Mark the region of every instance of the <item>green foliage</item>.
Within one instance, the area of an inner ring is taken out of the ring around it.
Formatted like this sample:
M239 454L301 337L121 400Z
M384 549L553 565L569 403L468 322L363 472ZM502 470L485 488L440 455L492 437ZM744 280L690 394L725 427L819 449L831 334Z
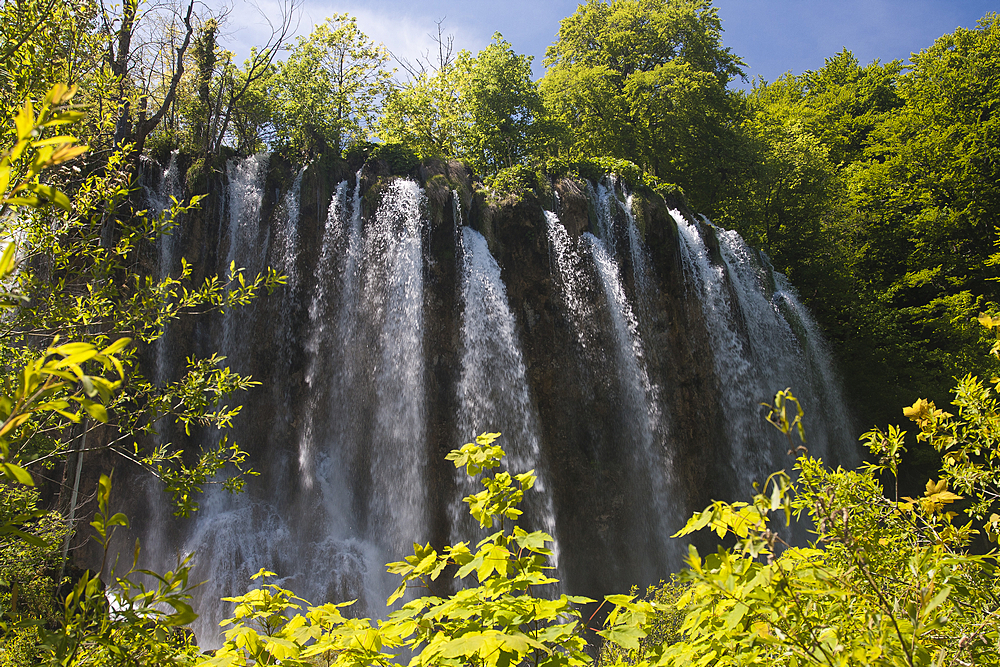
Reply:
M345 618L340 610L353 603L329 604L309 607L305 615L295 612L308 603L287 590L273 584L266 584L241 596L224 599L236 603L234 617L222 622L223 627L232 626L225 631L226 644L211 657L198 662L199 667L279 664L292 666L322 664L330 665L336 660L338 664L363 666L389 664L388 657L380 653L383 648L397 645L373 627L368 619ZM253 578L271 577L275 574L261 569Z
M100 577L87 572L75 581L56 582L56 571L62 571L59 546L69 530L59 513L38 511L38 494L32 489L5 484L0 485L5 526L17 525L29 532L7 531L0 538L0 631L0 664L14 666L30 665L187 664L197 654L184 627L197 617L190 606L189 563L183 562L176 571L161 575L135 567L140 553L136 542L134 566L123 576L116 576L112 587L106 588ZM91 523L106 560L110 541L115 529L129 525L125 515L109 512L111 481L102 474L97 494L98 508ZM57 585L69 589L63 596L57 596Z
M531 57L516 54L500 33L495 33L492 42L473 59L465 52L459 55L457 66L462 73L461 99L468 120L463 139L463 155L479 173L494 174L503 168L509 168L525 160L539 142L540 118L543 113L542 99L531 77Z
M496 174L483 180L484 184L489 190L494 199L499 200L512 195L519 200L522 194L533 191L540 194L551 189L548 176L544 171L527 164L520 164L502 169Z
M101 56L100 44L95 33L96 3L87 1L67 3L56 0L23 0L18 2L6 2L0 8L0 109L6 118L28 99L40 100L58 83L77 83ZM6 145L10 128L4 126L0 131L0 142Z
M230 67L229 74L232 78L231 87L232 94L229 107L232 133L236 142L234 147L239 155L251 155L261 151L274 142L276 130L274 124L279 112L273 89L276 80L277 66L270 63L263 65L259 61L267 55L254 48L241 69ZM219 136L216 148L221 148L221 142L227 136Z
M522 165L530 156L540 154L552 131L537 87L531 77L531 57L517 54L501 34L495 33L491 44L474 56L467 51L460 52L454 62L443 63L433 74L425 71L391 93L379 123L379 135L384 141L404 143L420 157L442 157L463 159L480 175L494 176L502 170Z
M272 85L278 108L276 124L278 140L305 154L321 153L332 150L336 155L351 144L367 140L377 113L387 93L392 72L387 69L389 55L383 46L374 44L357 26L355 18L344 13L327 18L325 22L318 24L308 38L299 37L297 43L276 73Z
M504 471L482 479L484 491L466 498L473 515L485 529L499 528L472 548L467 542L446 547L440 554L429 545L414 545L414 554L387 566L390 572L402 576L401 584L388 601L390 605L412 588L426 588L450 567L462 587L450 597L425 596L411 600L380 622L345 618L340 610L351 603L312 606L286 589L271 583L229 600L236 604L234 617L224 621L226 642L215 655L196 664L217 667L254 664L306 665L314 663L364 666L393 664L393 650L412 653L411 665L477 666L492 667L526 663L547 666L569 666L589 663L575 605L591 600L563 595L555 599L534 598L532 588L557 582L545 573L551 537L543 533L503 527L521 513L515 507L535 481L533 471L513 476ZM486 433L446 457L473 476L497 468L504 454L495 441L499 433ZM254 579L275 574L261 570ZM306 614L297 611L306 605Z
M253 384L219 365L222 359L190 360L188 373L176 383L157 388L138 375L138 356L129 341L148 344L159 338L167 324L188 312L230 308L248 303L260 288L272 289L284 280L271 271L249 279L233 264L226 280L212 275L200 286L191 285L192 267L182 260L179 274L156 280L136 272L136 258L142 246L171 229L178 214L197 205L175 203L158 218L130 208L127 148L109 156L104 169L76 182L73 200L53 186L40 182L42 170L75 158L85 150L70 135L44 136L51 129L79 119L80 113L64 108L74 90L56 85L35 114L32 103L25 103L16 119L17 141L0 160L0 182L4 186L3 213L13 206L20 207L19 215L4 217L4 234L19 239L21 258L16 264L13 243L4 254L2 272L14 281L6 290L9 301L30 302L10 315L1 354L7 369L5 394L1 401L4 472L28 483L25 465L47 465L66 456L73 443L67 425L78 423L83 415L116 428L118 436L94 449L107 448L163 477L183 514L197 507L191 494L228 464L234 465L238 476L246 473L244 452L223 440L216 449L203 452L194 467L184 465L180 450L167 444L145 452L131 439L141 432L150 432L155 420L170 414L189 431L192 424L225 428L238 410L219 408L226 397ZM39 355L36 341L54 337L54 343ZM232 491L241 488L238 478L227 485ZM75 342L59 344L60 337Z
M216 48L216 41L218 29L218 22L211 18L202 25L192 43L193 58L195 62L194 85L196 95L191 99L188 111L189 119L192 125L191 131L194 141L199 148L203 148L208 141L210 132L209 123L212 116L212 93L211 89L212 77L215 71L217 57Z
M463 153L462 133L466 121L460 100L461 74L454 62L445 63L434 73L423 72L407 83L393 89L387 98L385 109L378 121L377 135L387 143L403 143L421 158L441 157L454 158Z
M162 575L136 567L140 552L137 541L132 568L123 576L116 576L109 591L99 577L87 572L77 580L62 602L56 629L38 627L40 664L67 666L78 665L190 664L198 650L190 644L191 634L183 628L197 617L189 604L191 587L188 581L190 566L186 560L175 570ZM111 515L109 509L111 486L110 478L102 474L97 492L98 510L91 524L96 533L93 537L103 549L105 562L112 535L117 528L129 526L127 518L119 513ZM100 575L106 566L102 560ZM155 585L151 586L143 582L151 580Z
M107 412L104 405L110 401L125 373L117 355L131 340L123 338L102 349L90 343L77 342L58 345L58 334L51 345L41 356L35 356L32 350L4 348L5 357L23 360L25 365L6 377L0 400L0 477L20 484L33 485L31 477L22 467L25 462L20 450L32 437L39 416L59 415L73 422L79 421L84 412L101 421L107 421ZM30 102L25 102L15 119L15 143L0 159L0 216L5 216L12 206L38 210L48 202L67 210L71 209L68 197L53 186L40 182L41 171L75 157L87 149L76 145L75 137L63 135L42 139L45 129L70 123L80 118L77 112L58 108L71 100L75 90L58 84L46 95L37 117ZM0 259L0 280L6 281L16 273L15 243L10 241ZM83 371L87 362L101 364L104 371L117 371L118 380L114 381ZM5 290L5 308L27 300L21 290ZM38 541L16 529L15 522L11 519L0 528L3 533L11 532L38 545ZM4 232L11 233L12 227L5 224Z
M42 170L70 160L86 151L87 147L76 145L76 138L68 135L59 135L41 138L46 129L55 128L78 120L83 116L80 112L65 108L77 90L60 84L53 87L44 98L37 114L30 100L25 101L14 118L15 135L8 150L0 158L0 218L5 217L11 206L38 207L48 201L65 210L70 210L70 202L66 195L53 186L39 182ZM5 254L4 279L10 274L10 256Z
M419 159L412 149L408 146L398 143L373 144L370 154L370 158L378 160L384 160L393 174L410 174L416 168L419 163Z
M672 574L668 581L660 581L658 585L652 585L647 588L644 601L652 603L653 613L647 614L642 622L642 634L634 648L627 647L639 633L634 634L633 639L628 639L628 634L616 635L624 640L620 643L614 640L604 642L595 663L599 667L618 664L635 665L648 658L651 651L657 651L662 646L676 643L682 639L681 628L685 619L685 613L676 605L690 589L690 584L681 581L676 574ZM634 585L629 595L634 598L639 591ZM628 633L628 626L618 626L622 633Z
M644 186L655 189L661 186L658 180L646 172L640 167L629 160L611 157L593 157L569 163L569 170L575 173L581 177L594 183L598 182L608 174L614 174L631 186Z
M864 161L850 172L851 204L855 214L857 256L854 269L869 292L897 315L905 337L898 345L914 341L923 349L911 357L907 369L920 392L943 398L943 387L932 384L969 370L979 373L994 373L995 366L986 358L987 344L972 321L978 312L991 309L996 301L995 270L989 262L996 236L995 223L1000 201L994 152L999 124L990 110L1000 97L1000 84L992 68L1000 59L1000 19L990 14L973 30L960 29L942 38L925 51L913 55L911 69L899 79L898 95L904 104L869 133Z
M21 621L39 621L50 624L57 621L55 598L56 574L59 564L59 547L68 530L59 513L39 511L39 493L34 489L15 484L3 483L0 487L0 521L6 527L19 526L18 530L7 530L0 532L0 628L0 665L6 665L4 656L20 656L9 658L9 665L31 665L34 661L34 647L37 640L37 626L32 622L20 626Z
M977 313L994 311L998 296L991 257L995 250L997 208L994 107L1000 95L993 66L1000 57L997 16L990 14L974 30L960 29L913 56L908 67L897 61L862 66L848 50L834 55L818 70L757 83L737 116L742 155L733 165L735 177L721 187L717 198L705 207L716 222L740 231L750 243L768 252L776 268L788 275L836 345L858 411L883 426L891 421L897 405L922 396L945 401L953 378L968 372L987 377L1000 369L987 353L991 342L974 321ZM901 470L904 486L914 486L934 470L933 456L925 446L912 447ZM925 462L919 473L910 474L914 460Z
M668 604L622 601L623 613L609 618L606 636L635 634L631 651L604 651L621 663L670 665L882 665L1000 664L1000 625L995 604L1000 590L996 553L975 556L967 548L976 531L971 520L963 523L952 506L964 498L948 490L950 484L976 501L965 512L973 520L982 519L995 500L1000 468L987 452L995 449L991 431L997 418L995 401L975 379L966 377L956 389L957 419L922 400L904 412L921 428L917 439L931 440L948 458L938 482L928 481L923 497L887 500L876 474L897 469L902 450L902 433L894 428L887 436L876 429L863 438L879 461L855 471L829 470L817 459L804 455L796 459L797 480L793 481L783 472L772 475L750 504L717 502L693 516L677 536L708 528L735 541L735 547L704 556L690 546L688 569L679 576L690 587ZM804 441L801 409L787 390L777 395L768 419L792 441L793 433ZM660 645L637 645L658 614L672 610L685 614L679 635ZM789 514L808 518L817 537L806 547L789 547L779 535L789 524ZM987 532L995 539L995 516L987 519ZM962 452L977 452L974 461Z
M158 472L173 493L181 514L195 509L191 494L229 462L241 468L246 454L222 440L218 452L205 452L193 467L184 466L180 451L165 445L152 452L121 450L119 442L147 429L162 415L173 415L188 428L193 423L225 427L239 410L219 406L224 395L251 386L251 382L217 366L221 359L189 360L189 372L181 382L157 389L140 378L131 337L113 337L124 330L146 343L159 337L166 322L193 308L230 307L248 302L257 288L281 282L274 274L249 280L233 265L228 280L210 279L198 290L187 285L191 267L183 263L180 277L157 281L133 273L138 246L165 230L183 207L178 203L161 218L150 221L144 212L125 212L128 190L121 152L108 159L105 171L77 182L73 200L56 188L41 182L42 172L84 152L71 135L44 137L49 128L78 120L80 114L63 108L75 91L56 85L46 96L37 115L28 101L16 116L14 144L0 157L4 234L19 239L22 259L11 242L0 259L0 279L4 280L6 305L23 304L5 320L5 340L0 349L5 366L0 401L0 485L4 498L0 542L5 662L12 664L157 664L195 655L186 632L177 630L196 618L189 604L188 564L162 575L137 569L138 543L132 570L114 581L114 595L108 595L100 578L86 573L56 605L54 569L62 570L64 556L56 553L72 528L57 513L39 511L29 466L48 466L71 451L71 425L82 423L85 437L88 419L115 427L121 437L90 449L109 448ZM97 495L98 507L91 525L106 557L112 532L128 523L123 515L109 512L110 479L102 474ZM41 351L32 342L36 336L53 343ZM156 582L152 589L135 576ZM77 340L60 344L61 335ZM227 485L237 491L239 480ZM15 206L19 215L6 215Z
M547 71L540 84L542 95L554 117L568 128L567 154L571 160L603 155L633 161L658 178L681 185L695 206L706 206L712 203L734 162L741 141L732 131L732 119L739 110L726 87L733 76L742 75L742 61L721 45L721 24L710 0L618 0L608 3L590 0L561 22L558 40L547 52Z
M920 430L917 436L918 442L928 442L942 457L942 479L947 481L971 502L966 512L984 525L987 536L992 542L1000 542L1000 416L997 399L998 383L996 377L990 386L969 375L965 375L956 386L953 404L958 410L956 415L937 409L933 402L921 399L903 411L904 415L916 423ZM1000 323L990 318L985 318L992 329Z

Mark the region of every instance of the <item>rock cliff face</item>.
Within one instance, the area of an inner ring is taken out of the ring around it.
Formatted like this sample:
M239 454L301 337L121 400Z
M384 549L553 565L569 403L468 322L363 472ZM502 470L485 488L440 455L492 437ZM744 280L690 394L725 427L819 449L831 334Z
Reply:
M269 265L289 276L286 287L242 310L178 324L149 355L150 375L161 380L180 375L185 357L220 351L234 369L263 383L246 396L233 433L261 472L242 498L209 493L194 520L169 521L162 497L136 480L130 508L148 553L170 567L176 554L195 550L202 587L200 639L206 643L226 611L209 602L244 589L260 566L276 571L309 600L360 598L360 612L379 614L394 583L381 566L409 551L412 541L440 544L479 538L464 516L461 498L474 489L443 457L481 431L501 431L512 469L537 469L539 485L526 501L525 523L552 533L558 542L558 573L567 591L595 596L655 581L680 566L683 547L667 537L713 498L746 497L753 482L784 466L786 444L764 422L759 404L790 385L806 407L811 449L834 462L852 462L855 443L821 339L790 288L733 233L715 228L652 192L629 193L610 178L596 184L561 178L544 192L492 202L459 163L422 163L404 178L376 160L364 165L321 159L301 171L275 157L255 156L207 178L210 196L151 257L162 273L187 258L202 276L222 274L232 261L254 273ZM166 177L149 185L153 202L180 184ZM183 439L163 424L161 438Z

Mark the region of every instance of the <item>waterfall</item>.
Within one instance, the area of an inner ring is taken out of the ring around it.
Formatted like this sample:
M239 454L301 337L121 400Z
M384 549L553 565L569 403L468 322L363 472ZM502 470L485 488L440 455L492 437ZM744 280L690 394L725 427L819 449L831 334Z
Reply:
M296 175L291 188L282 200L282 214L279 218L283 223L277 235L279 255L278 265L272 268L286 276L287 294L291 294L298 285L300 278L298 266L299 247L300 241L299 224L301 191L302 179L307 167L303 167Z
M370 371L375 383L375 406L372 425L371 467L372 481L377 493L372 493L369 501L370 521L389 537L387 544L401 551L408 548L421 537L420 532L425 523L425 476L423 472L426 465L423 331L422 190L413 181L395 181L386 191L365 240L366 261L363 309L369 321L379 329L375 339L377 352Z
M462 297L461 346L462 353L458 384L459 412L459 441L467 441L484 431L501 432L506 467L515 474L534 469L537 476L534 491L526 496L525 530L539 529L554 535L555 519L546 471L542 466L540 434L537 411L532 399L515 318L510 309L499 265L490 253L486 239L470 227L462 227L460 240L461 260L460 288ZM451 505L452 524L459 539L468 540L477 534L466 505L456 498ZM478 492L477 485L461 469L456 472L462 496Z
M328 403L336 410L344 396L335 396L332 401L325 393L345 384L350 386L351 368L342 366L350 362L350 354L339 358L345 377L341 383L326 383L321 381L336 367L333 359L339 351L352 348L355 339L350 329L351 315L356 305L356 268L360 243L360 208L355 206L352 214L347 197L349 183L343 180L336 188L328 208L316 273L317 278L308 307L308 328L305 347L308 360L304 380L309 388L303 426L298 439L298 465L302 476L301 482L308 490L314 483L313 468L316 436L314 420L325 414ZM332 287L340 287L343 303L339 314L329 323L327 292ZM333 325L333 341L328 332L329 324ZM335 264L336 257L343 257L343 264Z
M857 448L846 446L856 440L856 435L852 433L852 420L842 392L840 379L835 371L831 352L815 320L798 298L797 293L783 274L774 273L776 289L772 298L779 311L790 324L800 343L806 369L806 386L811 394L805 401L807 436L811 442L819 442L823 447L818 450L811 443L809 449L813 454L823 457L828 464L852 468L859 466L862 458Z
M624 185L620 184L614 175L608 175L595 186L587 183L594 203L598 224L598 234L612 254L624 252L620 247L621 223L616 221L620 218L624 219L624 232L627 243L627 259L635 289L637 301L645 305L644 301L655 288L653 285L646 250L643 245L633 212L633 196ZM618 193L619 189L622 194L620 199Z
M806 445L812 454L836 462L851 462L854 448L849 445L847 411L836 385L827 353L814 324L782 277L760 262L735 231L718 229L707 222L700 226L689 222L677 211L671 211L679 232L681 252L689 288L700 301L712 340L719 393L724 405L730 453L728 464L737 489L743 493L752 492L752 483L782 466L788 444L762 417L760 403L771 403L776 392L790 386L806 412ZM705 240L706 235L718 246L718 257L714 259ZM794 328L785 313L794 313ZM771 283L783 285L784 289L772 290Z
M206 494L199 513L182 528L186 536L178 553L196 553L196 575L209 582L196 595L202 614L195 629L203 645L217 644L217 622L230 613L220 598L246 590L260 566L281 573L285 584L316 600L359 599L358 613L377 615L395 584L382 565L399 557L414 541L427 541L425 419L423 340L423 192L415 183L401 180L389 186L373 218L362 219L360 189L342 181L333 194L327 213L317 265L311 275L300 273L294 260L301 246L298 224L301 172L281 205L283 224L274 231L271 251L252 248L248 241L258 235L253 223L260 205L258 162L252 170L231 165L229 262L253 266L264 253L289 275L278 317L257 309L224 315L222 336L238 358L252 348L246 339L255 331L268 331L278 342L302 336L304 405L295 405L296 389L287 382L292 350L266 350L275 356L280 375L269 378L271 402L278 402L280 423L266 423L265 433L278 442L260 444L260 435L237 428L238 441L272 449L274 458L256 463L272 481L236 498L215 491ZM295 334L293 291L299 283L309 283L304 333ZM277 452L282 432L293 438L297 467L289 467ZM240 359L229 359L239 371Z
M785 442L763 419L760 404L789 385L804 404L809 451L838 463L851 464L855 440L826 345L791 286L735 234L651 205L646 194L634 196L613 177L562 189L558 214L537 207L472 204L465 222L455 182L427 176L425 191L417 182L317 163L296 171L262 154L226 163L226 183L214 211L194 212L173 246L161 241L157 273L199 249L205 275L225 275L233 262L253 276L270 266L287 276L287 284L243 307L170 332L171 350L153 360L163 378L178 378L185 355L219 351L234 371L252 376L263 385L235 399L244 405L231 433L260 473L239 497L208 490L194 519L178 522L153 494L133 520L153 570L172 569L178 556L195 553L193 578L209 582L196 591L197 635L202 646L219 645L218 622L232 613L221 598L244 593L261 566L280 574L279 582L315 603L357 599L352 614L385 615L384 601L399 581L383 565L411 553L413 541L441 546L481 536L461 498L482 489L443 458L482 431L499 431L508 469L515 473L534 468L539 479L523 503L523 528L546 531L557 539L558 572L567 593L596 596L654 583L681 567L685 545L668 537L714 497L745 500L753 480L788 465ZM174 156L152 194L162 203L180 189ZM219 435L206 429L178 442L187 448L210 442ZM271 196L264 182L286 184Z
M174 198L180 199L183 193L177 161L178 150L171 152L167 166L161 171L158 187L154 188L145 187L145 193L150 205L151 212L156 215L161 215L171 207ZM178 259L177 254L179 247L177 226L182 221L174 220L172 225L161 234L157 241L158 250L157 277L161 279L177 268Z
M566 311L571 321L581 350L586 350L592 336L588 332L595 324L594 311L595 298L592 293L593 286L588 279L580 254L576 251L575 244L555 213L549 211L545 211L550 253L550 265L560 287L560 294Z
M718 391L727 419L726 427L731 453L728 463L731 475L744 481L746 472L752 477L767 465L768 459L760 460L769 453L766 448L756 448L751 441L752 435L758 432L754 407L768 396L762 391L748 391L753 385L753 370L737 330L730 297L726 292L724 267L711 262L708 249L697 227L688 221L676 210L670 211L677 226L687 288L700 303L712 343L714 367L718 378Z
M350 197L347 181L338 186L328 210L310 307L306 351L309 358L305 378L309 388L298 445L299 483L307 498L319 497L331 526L326 530L360 539L388 561L425 536L424 427L421 212L423 193L414 182L399 181L391 185L373 219L362 220L359 184ZM369 582L364 590L384 590Z
M226 168L229 185L226 200L228 212L228 233L226 237L226 262L220 269L224 280L229 278L231 268L244 269L250 279L263 270L269 243L270 227L265 225L262 230L260 215L264 192L263 186L270 154L262 152L248 158L240 160L234 158L227 161ZM229 358L240 359L246 352L246 340L238 334L246 326L248 318L244 310L230 310L224 314L220 351Z
M226 168L229 184L226 203L228 210L228 230L225 269L227 270L239 258L238 268L255 269L259 266L267 247L267 243L259 243L261 206L263 198L263 182L266 175L269 153L263 152L245 159L230 159L227 163ZM269 229L265 227L265 239Z
M158 188L146 188L146 195L156 215L161 215L171 207L174 198L181 198L183 191L180 182L179 168L177 163L178 151L171 152L167 167L161 173ZM177 270L180 263L179 251L180 247L180 229L181 219L175 219L170 227L164 230L157 240L157 265L156 274L158 279L162 280ZM161 337L156 343L156 365L152 380L156 384L161 385L166 382L171 362L169 351L170 345L168 326Z
M167 165L159 174L158 183L142 186L152 215L161 215L171 207L174 198L180 199L183 195L178 164L178 150L173 150ZM182 217L178 216L156 239L157 261L155 274L158 280L163 280L172 274L179 273L181 242ZM171 326L166 324L161 335L152 345L153 371L150 379L154 385L161 387L168 383L177 358ZM148 500L152 522L161 525L169 522L169 509L162 501L162 492L155 481L145 480L140 487L140 495ZM162 535L154 533L144 546L148 551L159 552L164 550ZM167 438L158 431L152 438L157 447L167 444ZM162 420L155 427L161 430L166 426Z
M585 232L577 243L573 241L554 213L546 212L550 248L554 258L553 267L558 279L566 311L576 331L576 337L591 366L604 368L615 384L617 433L614 455L624 458L631 486L628 497L634 505L630 519L634 524L629 535L644 553L635 560L646 562L642 567L649 571L662 571L669 567L671 549L666 540L678 527L678 512L671 506L672 486L666 417L661 410L658 387L650 380L644 360L645 354L637 320L621 279L619 265L613 253L615 235L609 212L607 208L598 229L606 238L600 239ZM594 329L605 322L609 325L600 334Z

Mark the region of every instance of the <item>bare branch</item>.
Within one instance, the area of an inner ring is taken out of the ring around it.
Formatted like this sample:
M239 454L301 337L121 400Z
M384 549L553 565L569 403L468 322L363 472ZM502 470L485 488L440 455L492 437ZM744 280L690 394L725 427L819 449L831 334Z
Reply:
M443 26L446 16L434 22L437 28L436 34L428 33L428 36L437 44L437 63L432 62L429 49L424 51L414 62L389 52L390 56L401 68L406 71L411 79L416 79L428 74L442 71L454 62L454 34L444 35Z
M156 113L148 119L140 119L137 124L135 133L136 153L141 154L146 137L158 124L175 97L178 85L184 72L183 57L190 43L193 30L191 19L194 4L194 0L190 0L184 20L186 32L183 42L176 50L176 59L177 65L166 96Z
M271 34L265 45L258 51L254 51L249 59L243 83L238 89L234 86L231 88L225 116L214 139L208 146L210 152L218 149L228 129L232 116L234 106L244 97L251 85L266 74L281 48L298 28L299 20L296 16L303 0L288 0L281 5L278 22L273 22L256 4L255 7L261 14L271 29Z

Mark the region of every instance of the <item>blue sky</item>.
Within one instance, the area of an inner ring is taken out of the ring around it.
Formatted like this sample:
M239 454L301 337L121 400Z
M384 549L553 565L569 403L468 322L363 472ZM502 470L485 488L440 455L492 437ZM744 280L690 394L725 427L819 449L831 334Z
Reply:
M1000 12L1000 0L715 0L724 29L723 42L748 63L748 77L762 76L770 82L789 69L794 73L821 67L824 59L847 47L865 64L875 60L907 59L911 52L926 48L938 37L960 26L970 28L987 12ZM576 11L577 0L503 0L492 2L445 0L368 0L363 2L340 0L304 0L299 13L299 34L308 34L314 24L335 13L355 14L362 30L396 54L411 60L433 46L428 34L436 30L435 21L444 19L444 32L454 34L456 47L476 52L488 44L494 32L500 31L518 52L533 55L536 77L543 72L542 61L546 47L554 41L560 20ZM262 17L248 0L228 0L232 8L227 27L231 48L243 56L250 46L266 39ZM276 13L277 0L262 0L256 4L266 13ZM210 0L209 4L218 5L220 0Z

